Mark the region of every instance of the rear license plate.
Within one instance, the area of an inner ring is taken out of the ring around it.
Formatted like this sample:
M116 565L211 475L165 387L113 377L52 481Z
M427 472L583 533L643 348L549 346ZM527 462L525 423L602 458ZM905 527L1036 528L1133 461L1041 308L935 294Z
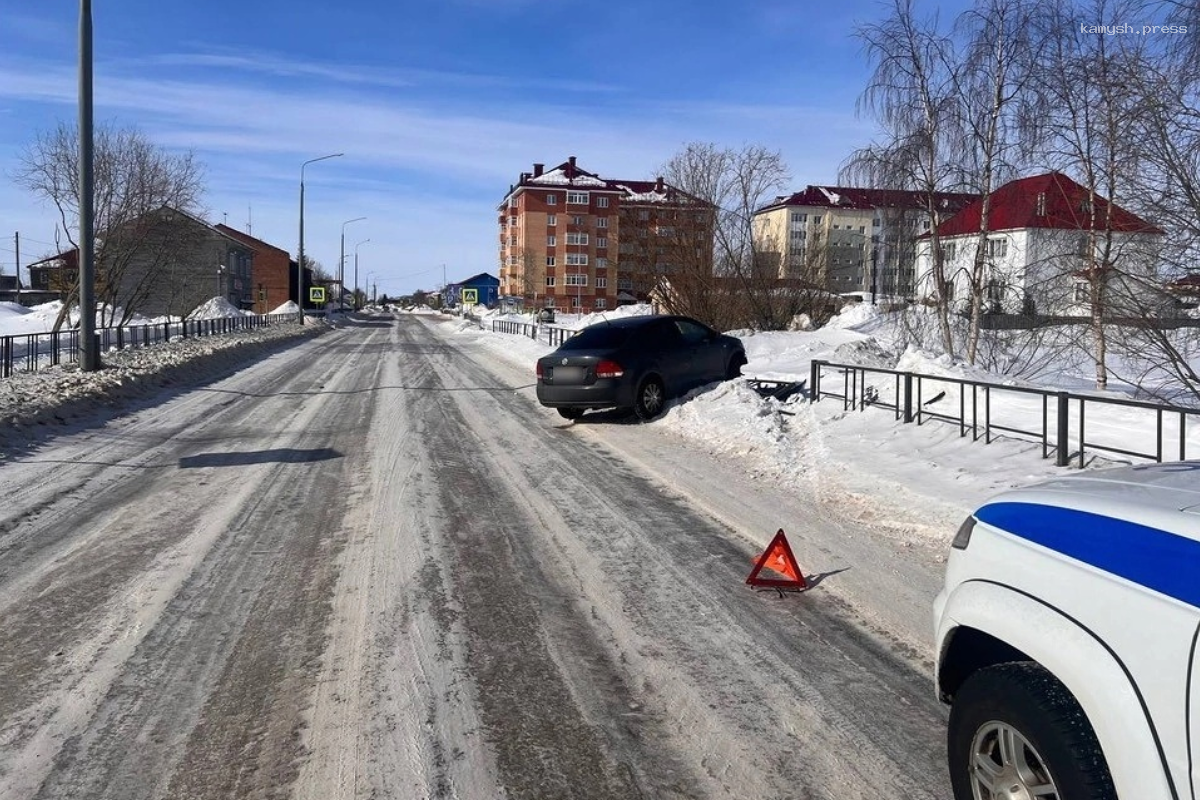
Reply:
M559 366L553 368L553 379L556 384L578 384L583 382L586 376L587 372L586 368L575 366Z

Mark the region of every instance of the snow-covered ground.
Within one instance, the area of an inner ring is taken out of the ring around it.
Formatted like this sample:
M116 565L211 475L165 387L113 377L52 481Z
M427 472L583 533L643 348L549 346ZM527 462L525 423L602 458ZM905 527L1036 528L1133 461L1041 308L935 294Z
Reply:
M964 513L993 492L1064 472L1050 459L1041 459L1041 445L1009 437L985 445L960 436L956 427L935 422L919 426L898 424L891 413L880 409L846 411L838 400L811 404L797 395L785 402L760 398L743 379L696 392L670 405L666 414L651 424L703 446L710 454L747 457L764 479L785 487L791 482L813 482L837 473L839 481L870 495L885 484L960 507ZM35 424L64 405L81 414L89 404L104 406L162 384L166 371L187 370L187 363L200 357L222 369L238 360L238 346L302 334L295 326L286 325L232 336L181 340L157 347L104 354L105 370L89 375L67 366L0 380L0 417L16 425ZM1013 381L908 347L899 348L891 320L866 303L849 307L828 325L815 331L773 332L734 331L745 343L748 359L745 376L770 380L807 381L813 359L907 370L927 374L1000 382ZM491 332L493 319L533 322L532 316L515 316L478 309L479 322L443 316L460 336L474 337L501 357L532 370L535 359L553 348L524 337ZM1088 424L1104 427L1105 442L1141 451L1154 431L1153 417L1135 409L1113 409ZM30 309L0 303L0 335L47 331L60 310L57 303ZM992 400L993 419L1024 419L1017 427L1036 428L1041 401L1016 395ZM558 314L557 326L579 328L607 318L650 313L648 305L634 305L590 315ZM242 313L215 297L192 316L213 318ZM1062 369L1058 385L1043 383L1040 387L1080 389L1082 378ZM1193 425L1187 440L1189 455L1200 453L1200 429ZM956 388L946 383L947 395L940 403L957 406ZM1089 460L1089 468L1109 466L1112 458ZM296 312L295 304L287 303L275 312ZM414 313L434 313L422 307Z

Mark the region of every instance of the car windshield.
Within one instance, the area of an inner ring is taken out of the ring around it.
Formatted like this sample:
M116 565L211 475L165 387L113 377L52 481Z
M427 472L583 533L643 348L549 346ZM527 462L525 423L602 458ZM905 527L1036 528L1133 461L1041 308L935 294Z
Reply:
M606 350L618 348L624 344L629 337L631 332L628 328L602 324L591 326L565 340L559 350Z

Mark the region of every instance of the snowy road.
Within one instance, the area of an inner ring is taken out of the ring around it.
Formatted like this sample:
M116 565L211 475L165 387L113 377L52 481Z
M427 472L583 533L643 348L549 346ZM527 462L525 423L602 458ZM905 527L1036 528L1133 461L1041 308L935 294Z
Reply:
M840 519L823 487L758 498L733 464L709 464L671 436L602 416L570 426L532 401L529 374L415 316L359 322L273 356L230 378L92 429L56 439L0 467L6 501L0 520L0 798L139 798L812 798L947 797L942 711L933 698L921 639L937 569L887 536L862 531L861 518ZM812 591L785 599L749 591L743 583L756 549L739 530L772 523L765 510L809 512L793 543L804 566L808 554L838 554Z

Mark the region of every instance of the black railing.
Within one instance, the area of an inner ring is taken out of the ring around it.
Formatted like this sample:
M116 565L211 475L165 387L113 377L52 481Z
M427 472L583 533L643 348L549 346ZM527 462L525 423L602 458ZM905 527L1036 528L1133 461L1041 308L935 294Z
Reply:
M292 322L296 320L296 313L179 321L131 326L97 328L94 341L100 352L152 346L176 338L199 337L224 334L234 331ZM21 372L31 372L65 363L79 363L80 333L77 328L61 331L12 335L0 337L0 378L6 378Z
M550 346L557 347L577 331L571 328L541 323L529 323L511 320L492 320L492 332L526 336L536 341L545 340Z
M874 407L892 411L895 419L919 425L931 420L956 425L961 436L990 443L998 431L1041 442L1043 459L1054 453L1057 466L1068 466L1076 455L1081 469L1088 451L1112 453L1158 461L1187 459L1188 421L1200 419L1200 410L1154 403L1033 388L814 360L811 365L810 395L814 403L824 397L843 400L844 410ZM1115 407L1144 410L1148 437L1152 423L1155 446L1154 452L1131 450L1104 438L1104 414ZM1028 408L1009 407L1008 416L993 415L992 396L1008 394L1031 398ZM823 379L828 370L841 375L840 385L827 386ZM1177 448L1166 446L1175 433ZM868 382L868 376L882 378ZM1092 428L1089 433L1089 407ZM1072 452L1072 441L1078 448Z

